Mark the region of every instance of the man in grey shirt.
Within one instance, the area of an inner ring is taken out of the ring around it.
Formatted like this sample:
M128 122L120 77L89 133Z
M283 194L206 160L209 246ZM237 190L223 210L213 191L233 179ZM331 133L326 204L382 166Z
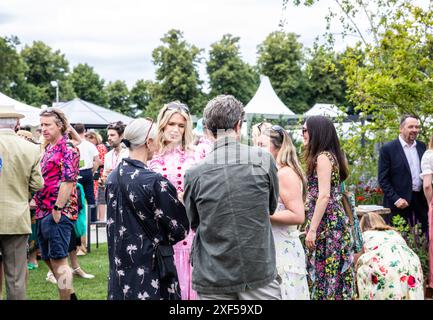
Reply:
M191 262L193 266L192 279L192 286L201 300L220 299L230 300L239 299L243 300L254 299L281 299L281 295L275 260L275 249L269 216L277 208L278 190L277 168L271 155L265 151L240 144L240 132L244 113L242 103L229 95L221 95L210 101L204 111L204 124L208 135L212 136L215 141L213 149L203 161L186 172L184 200L191 226L196 232L191 255Z

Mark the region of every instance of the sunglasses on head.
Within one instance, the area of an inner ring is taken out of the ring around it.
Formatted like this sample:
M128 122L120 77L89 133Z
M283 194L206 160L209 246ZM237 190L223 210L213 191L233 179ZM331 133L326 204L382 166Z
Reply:
M183 111L189 115L190 113L188 106L186 104L175 102L173 102L168 104L164 107L166 108L163 113L162 116L163 117L166 111L169 110L176 110Z

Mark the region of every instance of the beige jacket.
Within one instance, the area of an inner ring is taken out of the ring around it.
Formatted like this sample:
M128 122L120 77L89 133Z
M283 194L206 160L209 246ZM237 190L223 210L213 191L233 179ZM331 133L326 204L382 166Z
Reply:
M19 137L11 130L0 129L0 157L2 160L2 168L0 171L0 235L15 234L31 234L31 227L29 201L32 192L39 190L43 185L43 179L41 174L40 163L41 154L39 146L33 144Z

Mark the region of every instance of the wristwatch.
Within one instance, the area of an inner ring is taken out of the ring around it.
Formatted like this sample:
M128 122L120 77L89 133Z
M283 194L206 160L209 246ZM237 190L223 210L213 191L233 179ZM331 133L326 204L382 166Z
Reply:
M56 211L60 211L64 208L60 207L56 206L58 205L54 205L53 209Z

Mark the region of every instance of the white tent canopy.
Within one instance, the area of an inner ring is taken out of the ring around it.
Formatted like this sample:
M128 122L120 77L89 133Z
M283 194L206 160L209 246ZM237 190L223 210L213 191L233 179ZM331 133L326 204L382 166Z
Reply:
M39 116L41 109L31 106L13 99L6 95L0 92L0 106L13 106L17 112L22 114L26 117L20 119L20 126L39 126L40 124Z
M77 123L83 123L86 127L93 128L106 128L108 124L113 122L120 121L126 124L128 124L134 119L119 113L111 110L77 98L70 101L61 103L55 105L64 111L70 123L74 124Z
M247 120L251 120L254 115L261 116L267 119L277 119L281 117L287 118L295 116L295 113L288 108L280 99L275 92L267 76L261 76L261 82L259 87L252 99L247 104L244 109L246 116Z
M333 118L336 118L340 116L344 116L345 115L343 111L341 111L338 107L333 104L330 104L316 103L313 107L304 113L304 117L305 115L306 117L320 115Z

